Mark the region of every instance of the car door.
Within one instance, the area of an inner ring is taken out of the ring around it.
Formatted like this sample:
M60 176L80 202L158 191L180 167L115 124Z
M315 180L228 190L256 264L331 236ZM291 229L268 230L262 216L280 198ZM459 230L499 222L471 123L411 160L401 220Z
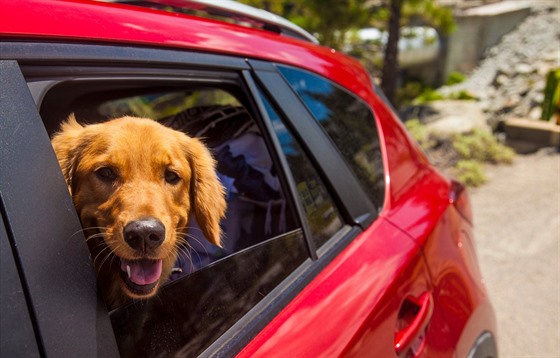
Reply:
M367 352L382 355L421 351L423 342L429 342L434 325L427 325L431 311L430 285L419 248L402 231L378 214L384 199L376 196L380 183L376 182L372 197L346 160L277 70L266 63L252 61L250 66L243 59L169 50L91 45L13 43L3 47L3 55L22 60L25 78L18 74L19 92L3 102L21 104L21 97L27 100L26 109L35 101L41 108L41 119L35 112L14 116L17 120L33 118L40 130L40 136L22 137L19 121L11 122L8 133L18 133L21 147L29 143L42 143L40 152L48 156L49 169L42 169L40 173L55 172L53 182L47 186L35 175L37 182L21 189L19 193L29 193L34 188L46 193L58 187L56 200L39 200L42 212L51 210L52 202L65 210L64 215L55 210L50 222L55 226L67 221L73 223L61 234L66 238L81 230L45 133L55 131L59 121L71 109L88 113L82 105L122 91L141 96L149 88L190 88L194 85L220 83L223 88L243 92L243 105L258 122L282 183L286 204L286 215L294 225L267 240L224 257L165 288L158 300L143 304L130 305L108 312L95 293L76 290L72 284L84 285L83 281L66 280L61 272L51 287L65 287L56 294L58 305L42 304L41 310L55 309L52 314L42 313L43 323L36 326L36 336L56 334L47 327L60 316L71 321L72 317L62 315L67 289L77 296L72 302L90 302L82 308L98 313L77 320L83 325L96 327L95 334L86 333L91 352L108 350L107 356L116 355L117 344L121 356L151 355L177 353L186 355L225 356L255 352L338 354L358 355ZM39 262L55 262L66 268L78 265L92 276L93 270L83 244L73 263L44 255ZM52 243L58 232L40 252L17 251L22 260L54 248L58 256L66 257L65 241ZM59 347L81 344L74 331L66 331L67 344L64 339L56 341ZM33 240L42 237L38 226L29 237ZM28 276L34 280L41 276L36 267ZM17 176L11 176L5 183L17 183ZM395 351L395 331L400 347ZM385 181L380 161L381 183ZM9 216L11 204L4 204ZM78 233L76 244L84 237ZM37 138L29 142L20 138Z
M356 117L353 107L366 105L328 80L301 70L290 68L293 81L292 85L273 65L252 62L262 104L282 144L296 187L300 187L298 179L302 166L300 161L292 159L295 150L306 156L334 192L338 202L351 214L346 214L354 220L353 225L363 227L363 232L348 242L333 237L324 242L320 239L313 239L319 248L317 264L324 267L299 295L255 337L239 355L243 357L320 356L350 356L363 357L416 356L437 353L437 343L439 338L438 313L434 313L434 302L430 280L420 247L405 233L370 207L370 216L365 215L364 207L352 205L359 201L352 196L369 197L373 207L382 210L384 194L376 180L376 175L354 175L352 159L360 156L356 152L344 154L336 151L337 140L348 143L344 135L353 137L347 123L331 123L345 116L340 109L349 110L351 124L364 119L375 128L375 123L371 110L362 112L363 119ZM306 82L308 98L299 94L293 85ZM377 141L375 129L361 128L372 135L371 142ZM323 124L317 116L333 113ZM313 227L313 217L307 213L308 224ZM305 202L305 193L299 192L300 200ZM375 157L368 162L382 164ZM375 150L371 149L367 155L375 156ZM335 103L343 105L338 110Z
M267 236L223 255L219 251L212 263L185 275L165 287L157 299L123 306L107 312L101 300L99 316L110 319L111 326L101 331L115 338L121 356L152 356L172 354L214 356L235 354L324 267L315 264L316 252L307 236L306 222L302 222L299 212L301 208L295 199L296 190L290 183L268 127L246 87L250 85L249 67L244 59L168 50L140 48L119 48L114 46L16 42L3 45L3 55L19 60L23 68L22 87L28 86L32 96L27 95L30 105L40 108L40 116L34 115L44 137L42 150L56 163L46 134L56 132L62 118L73 112L79 118L90 120L115 117L123 107L127 111L147 99L153 103L164 97L174 101L180 93L189 98L180 105L190 105L198 99L205 100L211 98L230 103L236 98L235 106L242 106L256 121L249 127L260 132L275 167L271 172L278 178L283 200L269 204L255 203L261 215L252 221L262 229L270 228ZM325 243L331 237L348 241L355 237L362 229L343 221L326 189L314 176L307 189L311 195L321 194L313 200L329 218L332 224L322 230ZM64 188L60 194L75 225L79 223L59 171L56 167L58 186ZM89 270L93 271L90 258L78 257ZM85 248L81 234L76 240ZM90 338L99 345L98 335ZM325 220L327 216L320 216L318 223ZM209 254L204 247L200 254ZM37 185L46 192L51 189ZM78 344L81 337L73 337ZM73 232L80 232L79 225Z

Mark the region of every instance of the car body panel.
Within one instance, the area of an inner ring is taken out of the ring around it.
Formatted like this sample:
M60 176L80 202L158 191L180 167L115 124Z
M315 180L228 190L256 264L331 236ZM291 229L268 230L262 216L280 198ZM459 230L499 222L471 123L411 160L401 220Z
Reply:
M358 61L348 57L340 57L337 51L299 40L283 37L278 34L244 27L217 21L124 5L75 0L64 0L55 2L48 0L30 0L19 2L1 0L0 5L3 10L0 14L0 31L4 38L28 38L88 42L117 43L140 46L145 45L172 48L178 48L262 59L300 66L322 74L342 84L361 96L366 96L370 91L370 77L362 69ZM334 57L342 66L332 66ZM51 18L57 21L45 21L45 13Z
M429 289L429 282L416 246L409 238L385 220L378 220L355 240L315 278L295 300L283 311L240 353L237 357L284 357L292 355L307 357L350 355L357 356L368 351L373 356L389 356L394 354L393 339L398 308L405 294L419 295Z
M383 304L391 304L386 301L354 296L364 290L371 295L379 294L401 300L409 294L416 298L424 292L417 286L408 286L408 282L400 282L401 277L414 277L417 282L423 273L432 279L435 308L426 337L426 346L422 354L432 357L466 356L465 346L471 348L483 329L495 330L495 324L486 290L483 284L470 237L471 227L460 215L449 200L450 182L432 169L426 168L413 177L390 210L386 208L381 214L383 219L377 221L358 238L320 275L241 353L239 357L260 356L284 356L304 351L304 356L320 356L322 352L330 352L325 356L336 355L358 356L374 352L373 356L386 356L394 354L394 347L383 347L374 339L368 339L369 335L380 337L382 332L393 332L399 305L392 308L393 317L369 317L368 312L383 312ZM403 230L398 239L413 242L425 253L426 272L423 263L412 264L405 256L399 263L397 257L407 251L406 244L387 256L397 260L393 268L389 262L381 262L378 267L368 254L373 251L383 258L383 250L390 250L397 246L396 241L391 241L392 248L388 248L379 244L377 239L387 234L383 230L388 223ZM370 281L377 269L397 275L389 279L393 287L376 287ZM294 312L314 312L319 312L309 320L297 316ZM477 310L481 310L477 317L491 315L490 320L471 319L470 315ZM356 287L350 288L348 277L360 277L360 269L364 269L363 276L355 281ZM380 245L374 248L351 249L356 245L360 245L361 239L365 245ZM365 261L371 264L370 271L361 265ZM324 293L325 286L331 288L333 292ZM400 271L412 270L414 274L408 272L399 276ZM345 277L336 280L337 273ZM273 344L282 341L290 344ZM348 336L343 335L347 328ZM328 313L319 317L319 313ZM318 338L316 332L322 332ZM341 286L347 287L338 291Z
M18 1L0 0L0 33L5 44L20 46L19 52L0 53L0 57L14 61L2 61L2 86L3 116L0 128L9 139L2 143L0 185L3 224L12 249L35 334L39 353L56 356L85 351L105 356L117 356L108 316L99 304L91 262L84 247L73 244L49 254L44 242L33 250L32 238L39 236L38 229L26 231L27 206L38 205L33 213L49 231L48 238L71 236L84 241L75 212L48 142L48 138L18 66L57 65L108 66L114 60L122 65L216 69L231 64L230 70L242 72L245 80L257 79L274 99L279 107L294 106L292 110L282 110L297 130L308 128L309 115L297 116L305 110L294 95L272 88L282 77L273 68L278 63L312 71L337 83L359 97L371 107L379 131L385 178L385 200L375 221L360 222L357 218L365 208L375 210L367 199L350 209L352 195L345 193L355 187L356 178L346 181L336 176L352 175L345 170L335 174L327 159L314 152L316 161L324 173L333 173L330 184L350 183L348 188L336 188L341 206L347 212L345 232L352 235L332 239L294 272L302 276L286 278L286 286L275 287L273 299L266 298L219 339L213 352L219 355L282 357L290 354L300 356L396 356L395 337L410 323L404 309L428 296L431 309L426 322L405 354L434 357L466 357L484 331L495 335L496 322L476 259L470 210L466 194L455 197L455 183L436 171L381 95L377 95L369 74L356 61L333 50L268 32L190 16L128 6L75 0L61 1L34 0ZM17 179L25 174L25 165L13 166L17 171L5 171L6 157L13 163L24 159L44 175L48 188L42 187L37 173L27 181ZM41 147L41 157L35 149L20 153L10 152L15 139L19 141L15 150L24 149L20 129L29 129ZM46 281L44 269L56 257L66 257L69 251L76 251L72 262L56 262ZM40 193L33 202L17 203L32 187ZM48 56L24 55L35 47L49 51ZM130 56L111 57L117 48L130 52ZM302 138L323 133L317 127ZM73 279L66 281L65 270L73 270ZM320 144L325 148L332 145L325 137ZM321 146L308 144L310 151ZM258 314L264 311L270 312L264 318ZM49 211L49 215L41 215L40 210ZM74 50L87 47L83 52Z

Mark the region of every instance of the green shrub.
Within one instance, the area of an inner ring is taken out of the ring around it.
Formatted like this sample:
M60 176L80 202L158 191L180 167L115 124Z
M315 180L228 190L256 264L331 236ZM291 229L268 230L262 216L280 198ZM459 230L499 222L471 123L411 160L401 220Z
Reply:
M483 168L483 164L475 160L461 160L457 162L452 171L457 179L462 182L466 185L470 187L477 187L487 182L487 178L484 172Z
M498 142L494 136L490 132L479 129L476 129L471 132L466 134L458 134L453 137L453 147L459 155L462 160L472 160L484 163L501 164L508 164L512 162L515 156L515 152L510 148Z
M462 100L477 100L478 98L474 95L465 90L460 90L460 91L452 93L448 96L449 99Z
M413 103L417 105L435 101L448 99L453 100L476 100L477 97L465 90L454 92L444 96L442 93L430 87L424 87L422 91L419 95L414 98Z
M434 101L441 100L445 99L445 98L442 94L430 87L425 87L420 95L415 98L414 101L415 104L423 104Z
M447 172L468 186L477 187L485 183L487 179L484 173L484 167L485 163L498 164L511 164L515 156L515 152L510 148L502 144L493 136L491 132L480 129L475 129L468 133L445 136L437 136L433 133L418 119L407 120L405 125L411 135L419 144L423 150L427 152L437 166L442 170Z
M560 69L555 69L557 70L550 71L547 76L546 86L544 90L544 94L545 96L542 105L542 114L541 119L546 121L550 120L552 116L556 113L560 114Z
M430 150L435 144L435 142L428 132L426 126L418 119L411 119L407 121L406 120L405 125L408 131L411 135L425 151Z
M464 82L466 78L466 76L459 72L455 71L450 73L445 83L445 85L449 86L460 83Z

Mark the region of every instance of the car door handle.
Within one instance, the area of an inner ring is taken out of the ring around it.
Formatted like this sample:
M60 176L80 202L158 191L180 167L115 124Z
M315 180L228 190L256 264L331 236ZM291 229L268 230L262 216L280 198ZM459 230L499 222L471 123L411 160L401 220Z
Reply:
M398 323L394 341L394 346L396 351L399 355L414 343L419 338L423 340L421 337L431 318L433 311L434 304L432 294L429 292L425 292L417 298L411 297L407 297L401 306L399 313ZM421 351L421 347L416 347L417 352Z

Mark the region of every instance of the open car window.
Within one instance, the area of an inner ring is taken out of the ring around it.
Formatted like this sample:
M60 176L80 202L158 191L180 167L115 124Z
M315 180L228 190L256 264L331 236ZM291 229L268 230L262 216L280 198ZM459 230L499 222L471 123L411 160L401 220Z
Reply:
M52 134L65 117L72 112L81 123L96 123L125 115L150 117L165 125L199 138L208 146L217 162L217 173L226 190L227 204L226 216L221 225L223 232L223 247L214 246L203 237L194 218L189 223L188 246L181 249L170 280L161 290L156 298L145 302L136 302L111 310L110 315L121 356L166 356L174 354L192 356L200 353L241 318L308 258L309 252L301 229L291 208L282 178L272 152L255 114L250 109L251 102L240 88L231 85L219 86L201 82L170 85L158 80L151 86L144 82L138 86L139 81L97 81L89 92L78 79L50 87L40 103L40 111L47 128Z

